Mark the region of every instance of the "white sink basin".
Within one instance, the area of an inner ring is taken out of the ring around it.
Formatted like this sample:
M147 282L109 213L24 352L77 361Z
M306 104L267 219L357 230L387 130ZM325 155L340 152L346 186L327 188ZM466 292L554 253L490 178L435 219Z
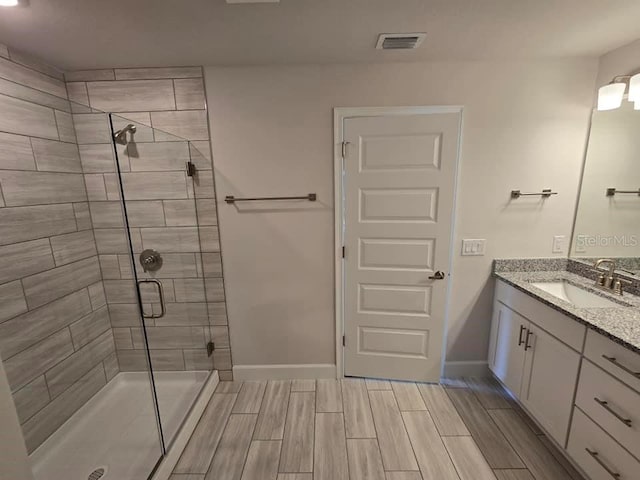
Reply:
M554 296L579 308L608 307L621 307L621 305L582 288L565 281L556 281L552 282L531 282L532 285Z

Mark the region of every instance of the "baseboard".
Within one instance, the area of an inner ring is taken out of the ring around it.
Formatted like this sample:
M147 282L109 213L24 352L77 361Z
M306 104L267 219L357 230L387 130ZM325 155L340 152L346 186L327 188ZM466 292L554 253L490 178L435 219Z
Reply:
M234 380L256 380L299 379L315 379L336 378L336 364L292 364L290 365L235 365L233 368Z
M448 378L452 378L468 376L485 377L490 375L487 361L452 361L448 362L445 362L443 374L443 377Z
M217 371L214 371L207 380L200 394L175 438L166 455L158 467L151 480L169 480L169 479L201 417L219 382L219 376Z

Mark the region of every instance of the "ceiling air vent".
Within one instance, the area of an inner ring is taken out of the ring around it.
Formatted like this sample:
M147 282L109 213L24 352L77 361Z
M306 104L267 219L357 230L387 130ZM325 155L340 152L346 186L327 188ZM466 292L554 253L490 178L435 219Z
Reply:
M425 39L426 35L425 33L395 33L393 34L380 34L376 47L378 49L400 50L403 49L415 49L419 47Z

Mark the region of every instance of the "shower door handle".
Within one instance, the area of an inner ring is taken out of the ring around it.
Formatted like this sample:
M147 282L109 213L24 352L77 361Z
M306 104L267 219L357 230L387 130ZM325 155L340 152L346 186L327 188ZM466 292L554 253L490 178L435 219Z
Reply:
M166 312L164 296L162 283L156 279L143 279L138 281L138 289L140 297L142 300L142 295L140 291L140 285L147 283L148 284L154 284L157 288L158 293L160 302L161 310L160 314L153 314L148 315L144 313L144 308L141 300L141 306L142 314L143 318L152 319L156 319L164 317Z

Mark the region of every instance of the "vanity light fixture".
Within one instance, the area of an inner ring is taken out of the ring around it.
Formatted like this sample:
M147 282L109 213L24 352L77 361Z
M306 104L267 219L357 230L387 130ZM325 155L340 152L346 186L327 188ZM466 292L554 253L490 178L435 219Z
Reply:
M630 78L629 83L629 100L636 103L636 109L638 109L638 104L640 101L640 72Z
M598 95L598 110L601 111L613 110L619 108L622 104L623 99L626 88L626 83L619 82L615 83L611 83L600 88Z
M614 77L610 83L600 88L598 92L598 103L597 108L599 111L614 110L621 106L626 94L629 101L634 103L635 110L640 110L640 73L632 75L622 75Z
M0 6L7 7L13 7L18 5L20 1L16 0L0 0Z

